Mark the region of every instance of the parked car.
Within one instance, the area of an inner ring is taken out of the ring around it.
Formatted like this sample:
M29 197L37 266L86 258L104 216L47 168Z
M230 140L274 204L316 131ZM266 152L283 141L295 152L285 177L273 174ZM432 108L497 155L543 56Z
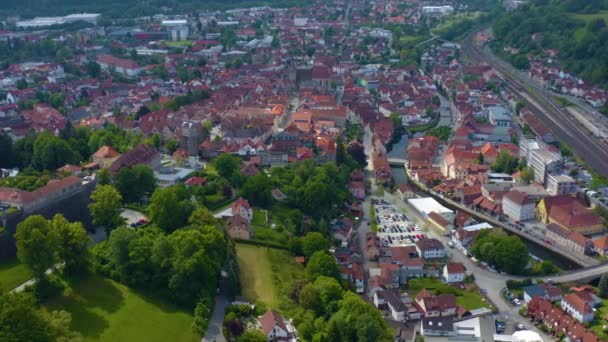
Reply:
M514 298L516 299L513 299L513 304L517 306L518 306L522 303L521 302L518 298Z

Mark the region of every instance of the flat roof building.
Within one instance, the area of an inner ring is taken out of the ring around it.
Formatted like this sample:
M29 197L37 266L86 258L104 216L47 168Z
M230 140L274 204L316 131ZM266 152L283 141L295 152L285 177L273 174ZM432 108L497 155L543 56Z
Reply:
M427 217L429 213L434 212L439 214L446 213L451 213L453 211L443 206L433 198L429 197L424 198L416 198L408 199L408 201L417 211L421 213L426 217Z

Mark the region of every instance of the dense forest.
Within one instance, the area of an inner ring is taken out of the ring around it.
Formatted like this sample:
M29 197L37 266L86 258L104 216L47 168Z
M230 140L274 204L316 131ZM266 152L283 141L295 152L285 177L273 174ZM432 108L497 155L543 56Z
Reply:
M541 56L546 49L558 49L558 58L566 70L594 84L604 88L608 88L608 66L605 61L608 60L608 0L537 0L514 11L505 14L495 22L493 27L496 38L494 45L496 51L500 53L505 46L520 49L519 54L503 56L513 62L522 61L528 55Z
M18 15L22 17L65 15L71 13L77 13L88 12L99 13L112 18L130 18L157 14L165 12L170 13L190 13L208 10L223 10L232 8L262 6L285 7L300 5L305 5L307 1L297 0L115 0L93 1L71 0L3 0L0 9L0 15Z

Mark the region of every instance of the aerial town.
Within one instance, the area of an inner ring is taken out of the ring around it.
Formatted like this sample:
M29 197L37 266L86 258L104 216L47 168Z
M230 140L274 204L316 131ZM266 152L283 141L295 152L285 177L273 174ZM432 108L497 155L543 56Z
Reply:
M0 341L424 341L585 342L608 341L608 69L590 47L608 46L608 1L375 0L279 1L219 3L190 0L180 4L124 0L142 11L140 17L110 9L111 5L62 5L52 9L35 2L0 6L0 323ZM528 23L528 17L548 25L542 29ZM571 33L572 48L562 39Z

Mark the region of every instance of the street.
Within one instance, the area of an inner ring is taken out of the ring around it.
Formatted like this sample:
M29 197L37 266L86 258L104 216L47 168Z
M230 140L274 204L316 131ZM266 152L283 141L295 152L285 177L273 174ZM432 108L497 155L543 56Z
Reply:
M230 304L227 298L222 295L215 296L215 305L214 310L212 315L206 332L204 337L202 338L202 342L224 342L225 340L222 332L222 328L226 307Z

